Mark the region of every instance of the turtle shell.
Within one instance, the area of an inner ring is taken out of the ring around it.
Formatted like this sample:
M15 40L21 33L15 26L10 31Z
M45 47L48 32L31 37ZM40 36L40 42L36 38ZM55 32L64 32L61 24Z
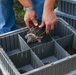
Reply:
M28 30L30 31L28 31L26 36L24 37L27 39L27 43L40 42L41 42L41 40L45 34L45 27L41 28L40 28L37 26L33 26L33 27Z

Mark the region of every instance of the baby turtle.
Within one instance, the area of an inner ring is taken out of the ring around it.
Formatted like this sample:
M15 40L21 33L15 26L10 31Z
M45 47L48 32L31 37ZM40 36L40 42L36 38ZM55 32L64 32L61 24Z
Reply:
M41 28L40 28L37 26L33 26L33 27L28 30L30 31L28 31L26 36L24 37L27 39L27 43L28 43L41 42L41 40L45 34L45 27Z
M44 65L46 65L52 63L50 61L46 61L42 63L44 63Z
M75 54L76 54L76 50L70 46L67 46L66 49L67 52L72 55Z
M28 72L26 71L22 69L21 69L18 71L22 74Z

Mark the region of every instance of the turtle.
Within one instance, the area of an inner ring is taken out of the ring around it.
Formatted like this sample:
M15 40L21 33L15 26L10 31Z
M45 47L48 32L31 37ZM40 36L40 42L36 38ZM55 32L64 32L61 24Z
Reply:
M32 27L31 27L25 36L25 38L27 41L27 43L31 43L38 42L40 43L42 38L43 38L46 33L45 31L45 27L41 28L38 27L40 26L34 26Z
M21 69L18 71L22 74L28 72L26 71L22 69Z
M44 63L44 65L46 65L52 63L50 61L46 61L42 63Z

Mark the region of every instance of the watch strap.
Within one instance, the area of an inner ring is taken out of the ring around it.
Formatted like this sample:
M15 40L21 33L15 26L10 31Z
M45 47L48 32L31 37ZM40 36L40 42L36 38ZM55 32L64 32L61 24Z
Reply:
M33 9L33 7L29 7L25 8L24 6L24 11L34 10Z

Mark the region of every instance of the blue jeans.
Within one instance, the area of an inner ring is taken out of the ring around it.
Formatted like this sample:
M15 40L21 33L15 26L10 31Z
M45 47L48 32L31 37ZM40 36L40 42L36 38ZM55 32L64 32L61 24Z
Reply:
M0 34L3 33L4 33L14 30L15 30L19 28L15 25L15 17L13 9L13 1L15 0L0 0ZM39 21L37 22L41 22L43 9L44 0L32 0L32 3L34 7L35 12L36 10L37 18L35 18Z
M13 0L0 0L0 34L3 33L4 33L14 30L18 29L18 28L15 24L15 17L13 9Z
M34 7L35 13L36 11L37 18L36 18L38 22L41 22L42 20L42 16L44 3L45 0L32 0L32 3Z

